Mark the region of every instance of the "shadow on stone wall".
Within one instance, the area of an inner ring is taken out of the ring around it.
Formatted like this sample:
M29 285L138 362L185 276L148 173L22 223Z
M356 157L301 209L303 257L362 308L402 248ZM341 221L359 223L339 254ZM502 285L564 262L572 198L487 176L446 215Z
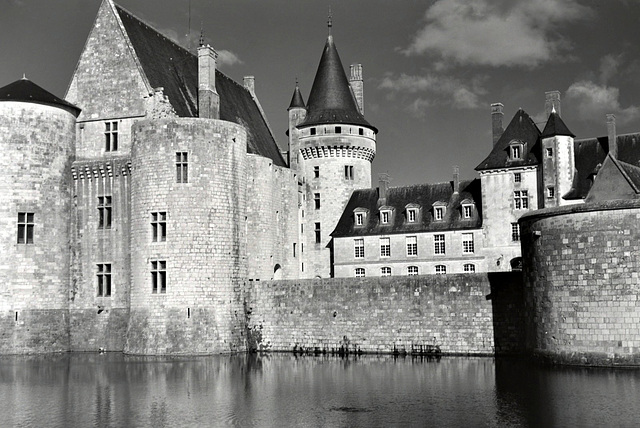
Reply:
M512 272L500 272L488 273L491 292L487 297L492 303L495 355L508 355L521 354L525 352L525 336L524 332L525 322L523 279L521 270Z

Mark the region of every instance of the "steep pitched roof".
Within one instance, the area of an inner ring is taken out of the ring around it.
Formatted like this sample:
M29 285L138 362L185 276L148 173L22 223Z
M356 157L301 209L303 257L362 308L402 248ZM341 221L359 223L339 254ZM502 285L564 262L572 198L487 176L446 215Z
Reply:
M176 113L181 117L197 117L198 75L198 61L196 56L161 34L118 5L114 5L146 76L152 87L162 87ZM272 159L276 165L287 166L260 110L249 91L216 69L216 89L220 98L220 119L246 126L248 132L247 153L257 154Z
M616 159L608 153L598 173L594 183L586 197L584 202L596 202L612 200L629 199L636 199L640 198L640 167L632 165Z
M305 106L304 100L299 88L297 82L294 91L288 110L294 108L304 108Z
M81 109L66 101L57 97L38 85L25 78L23 78L0 88L0 101L12 101L27 102L53 106L61 108L68 111L77 117L80 113Z
M515 115L494 146L489 156L480 163L475 169L478 171L484 170L537 165L540 157L539 152L539 145L540 131L529 115L524 110L520 109ZM514 140L525 143L522 155L520 160L511 160L509 157L509 146Z
M545 138L555 136L566 136L575 137L575 135L570 131L561 118L554 110L550 115L540 138Z
M301 127L322 124L329 124L340 123L365 126L377 132L376 128L369 124L359 110L334 43L333 37L329 34L309 96L307 107L308 113L304 122L299 125Z
M563 198L567 200L584 199L589 192L592 182L591 178L598 166L603 164L609 151L609 144L607 135L602 137L575 140L574 147L575 171L571 189ZM640 166L640 132L637 133L627 134L617 136L617 141L618 153L617 160L633 166Z
M443 231L480 228L482 224L480 179L460 182L460 193L454 193L452 182L429 184L423 184L404 187L394 187L388 189L384 205L393 209L392 223L386 225L380 223L378 212L380 208L378 204L378 189L363 189L354 191L334 230L331 235L335 238L339 237ZM421 214L415 223L406 222L405 210L409 204L415 204L420 207ZM368 222L362 226L355 226L353 212L358 208L369 210ZM445 203L447 208L444 219L438 221L434 220L431 211L435 203ZM475 203L475 214L469 219L463 219L461 205L463 201Z

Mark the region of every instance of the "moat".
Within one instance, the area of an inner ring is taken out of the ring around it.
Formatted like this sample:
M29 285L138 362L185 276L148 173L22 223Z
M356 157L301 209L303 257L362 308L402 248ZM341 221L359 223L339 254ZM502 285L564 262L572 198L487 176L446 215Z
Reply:
M193 358L131 357L116 353L72 353L41 356L0 356L0 416L3 426L49 427L120 426L153 427L193 426L324 427L418 426L471 427L635 426L640 418L640 370L542 367L522 360L461 357L426 358L364 355L346 358L284 354L220 356Z

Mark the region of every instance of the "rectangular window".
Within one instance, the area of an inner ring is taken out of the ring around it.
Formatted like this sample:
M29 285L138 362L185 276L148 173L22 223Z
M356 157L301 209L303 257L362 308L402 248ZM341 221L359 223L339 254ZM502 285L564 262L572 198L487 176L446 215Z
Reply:
M356 268L355 271L355 277L365 277L365 269L363 268Z
M418 275L419 273L418 267L416 266L409 266L407 269L407 275L410 276Z
M321 243L321 224L320 222L316 222L315 225L315 231L314 229L315 235L315 242L317 243Z
M320 209L320 193L314 193L314 203L315 209Z
M390 212L388 211L382 211L381 214L381 223L386 224L388 224L390 219Z
M437 234L435 235L434 236L434 253L437 255L444 255L446 250L445 245L445 235L443 234Z
M364 223L364 213L356 213L355 216L355 224L358 226L362 226Z
M118 121L110 121L105 123L105 152L118 151Z
M526 190L522 190L520 191L514 191L514 205L515 209L519 210L520 209L528 209L529 204L528 203L528 191Z
M346 180L354 180L354 169L353 165L345 165L344 170L344 176Z
M354 239L354 244L355 258L364 258L364 239Z
M166 212L151 212L152 221L151 219L152 233L152 242L161 242L166 241Z
M514 159L520 159L521 157L521 146L519 145L513 145L515 146L511 146L511 158Z
M518 223L511 223L512 241L517 242L515 241L520 241L520 228Z
M553 155L553 148L549 147L547 148L546 149L546 156L548 157L552 157Z
M446 266L444 265L439 265L435 266L435 273L438 274L446 274L447 272Z
M464 264L463 268L465 273L471 273L475 272L475 265L473 264Z
M408 209L407 212L407 221L412 223L416 221L417 215L417 210L415 209Z
M101 297L107 297L111 296L111 264L97 264L97 274L98 288L97 295Z
M364 131L363 128L359 128L359 135L362 135L360 136L364 135Z
M519 183L523 180L522 179L521 173L514 173L514 181L515 183Z
M405 238L407 239L406 240L407 256L416 256L418 255L417 248L417 237L415 236L409 236Z
M444 207L435 207L434 210L434 216L435 220L439 220L437 221L443 220L444 216Z
M470 254L474 253L474 240L473 233L463 233L462 236L462 249L464 254Z
M391 276L391 267L382 267L381 270L381 276L384 277Z
M176 152L176 183L188 183L188 152Z
M34 236L34 213L18 212L17 233L17 244L33 244Z
M162 294L166 293L166 261L152 261L151 264L152 291L153 294L161 293Z
M320 170L319 166L314 166L314 178L319 178L320 174Z
M383 257L390 257L390 238L380 238L380 256Z
M555 197L555 188L552 186L547 188L547 198L552 199Z
M310 135L316 135L316 128L311 128L310 131Z
M293 256L295 259L296 255L296 243L293 243Z
M463 218L468 219L472 217L472 205L463 205Z
M111 196L102 196L98 198L98 202L99 220L98 229L107 229L111 228L112 212L112 200Z

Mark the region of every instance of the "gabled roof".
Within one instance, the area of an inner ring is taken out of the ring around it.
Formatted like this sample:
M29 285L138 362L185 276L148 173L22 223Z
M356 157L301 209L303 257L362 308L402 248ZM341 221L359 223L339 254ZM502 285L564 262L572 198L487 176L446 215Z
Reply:
M475 168L478 171L485 170L538 165L539 161L539 139L541 134L538 128L529 115L524 110L519 109L494 146L488 157L484 160ZM521 160L510 160L509 155L509 145L514 141L519 141L525 143L524 152Z
M454 193L452 182L416 185L404 187L393 187L388 189L384 205L394 209L393 220L391 224L380 224L378 213L379 207L378 189L362 189L354 191L335 229L331 235L335 238L341 237L443 231L480 228L482 224L480 179L460 182L460 193ZM415 223L406 222L405 210L407 205L416 204L420 207L421 214ZM476 213L471 219L462 219L461 201L475 201ZM432 216L433 204L439 201L445 201L447 205L444 219L440 221L435 221ZM370 211L365 225L356 227L354 223L353 212L359 208Z
M52 106L61 108L73 114L77 117L80 113L81 109L66 101L57 97L38 85L25 78L23 78L0 88L0 101L13 101L34 103Z
M153 88L162 87L176 113L181 117L197 117L198 75L198 61L196 56L161 34L118 5L114 5L134 49L146 77ZM287 166L258 106L248 90L216 69L216 89L220 98L220 119L243 125L248 130L247 153L256 154L272 159L276 165Z
M554 110L550 115L540 138L545 138L555 136L566 136L575 137L575 135L570 131L561 118Z
M333 40L333 36L329 35L325 46L309 96L307 107L307 116L305 120L299 127L323 124L348 124L364 126L373 129L377 134L377 129L368 123L359 110Z
M632 165L614 158L608 153L598 173L594 183L586 197L584 202L596 202L625 199L636 199L640 198L640 167Z
M297 82L294 91L288 110L292 109L293 108L305 108L305 104L301 93L298 85Z
M571 189L563 198L567 200L580 199L584 199L589 192L592 182L590 177L596 170L598 164L603 164L609 151L609 144L607 136L594 138L574 140L574 148L575 170ZM637 133L627 134L617 136L617 143L618 153L617 160L633 166L640 166L640 132Z

